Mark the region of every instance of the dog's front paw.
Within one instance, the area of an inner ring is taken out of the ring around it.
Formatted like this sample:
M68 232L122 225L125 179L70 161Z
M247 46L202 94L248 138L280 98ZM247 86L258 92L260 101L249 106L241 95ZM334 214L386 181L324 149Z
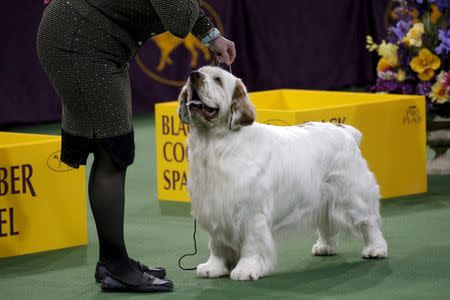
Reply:
M244 262L240 261L237 265L232 271L230 275L231 280L237 280L241 281L248 280L258 280L263 275L261 269L261 268L257 262L249 261Z
M211 278L215 278L227 275L229 274L229 272L225 265L221 262L216 261L212 262L208 261L208 262L201 264L197 266L197 275L198 277L207 278L207 277Z
M329 256L336 255L336 247L334 247L318 242L313 246L312 251L313 255L318 256Z
M373 246L369 246L364 248L362 252L362 257L366 259L379 259L386 258L387 256L387 245L377 245Z

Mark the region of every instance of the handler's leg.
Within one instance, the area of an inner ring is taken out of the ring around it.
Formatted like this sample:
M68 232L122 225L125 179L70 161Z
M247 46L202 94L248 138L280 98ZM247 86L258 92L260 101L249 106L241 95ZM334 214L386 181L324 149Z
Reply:
M97 143L98 145L93 165L91 169L89 185L89 198L97 229L100 249L100 259L106 266L107 270L127 283L138 283L143 274L131 265L124 242L123 224L124 226L124 206L125 200L124 189L126 170L119 168L111 158L110 155L104 147Z

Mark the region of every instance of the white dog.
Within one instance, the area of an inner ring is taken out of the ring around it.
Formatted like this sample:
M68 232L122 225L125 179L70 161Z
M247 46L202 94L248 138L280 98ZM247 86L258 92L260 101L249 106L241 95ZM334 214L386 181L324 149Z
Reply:
M364 243L363 258L383 258L387 256L387 244L380 229L379 198L379 187L359 149L361 133L352 126L313 122L297 126L283 127L254 123L255 112L242 81L220 68L207 66L192 72L180 95L179 115L182 121L190 124L188 143L188 155L189 167L188 188L192 201L192 214L209 233L210 256L207 262L199 265L196 272L199 277L218 277L230 274L232 280L256 280L272 271L276 264L277 256L273 235L277 230L292 224L318 229L318 240L312 249L313 255L335 255L337 250L337 239L339 230L346 229L363 237Z

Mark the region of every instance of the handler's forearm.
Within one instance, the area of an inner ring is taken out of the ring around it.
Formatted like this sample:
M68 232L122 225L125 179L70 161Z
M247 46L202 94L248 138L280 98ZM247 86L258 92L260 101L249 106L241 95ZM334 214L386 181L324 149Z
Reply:
M181 38L185 38L191 31L197 38L201 39L209 33L214 26L214 25L205 13L200 7L201 1L197 0L150 0L161 21L167 30L174 35Z

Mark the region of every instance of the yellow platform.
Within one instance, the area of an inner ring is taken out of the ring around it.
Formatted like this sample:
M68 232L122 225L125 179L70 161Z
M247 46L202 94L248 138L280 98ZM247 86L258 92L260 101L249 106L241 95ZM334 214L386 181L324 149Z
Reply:
M314 91L296 90L274 90L269 91L250 93L250 97L257 110L257 122L283 126L294 125L309 121L318 121L349 124L359 129L363 134L361 146L362 152L380 185L382 198L388 198L426 192L427 188L426 173L426 154L425 99L421 96ZM186 189L187 172L186 143L188 127L180 122L176 111L178 103L175 101L155 104L157 159L158 199L188 202L189 198Z
M87 244L87 230L85 168L75 169L71 168L60 161L60 145L61 141L59 136L23 134L0 132L0 257L14 256Z

